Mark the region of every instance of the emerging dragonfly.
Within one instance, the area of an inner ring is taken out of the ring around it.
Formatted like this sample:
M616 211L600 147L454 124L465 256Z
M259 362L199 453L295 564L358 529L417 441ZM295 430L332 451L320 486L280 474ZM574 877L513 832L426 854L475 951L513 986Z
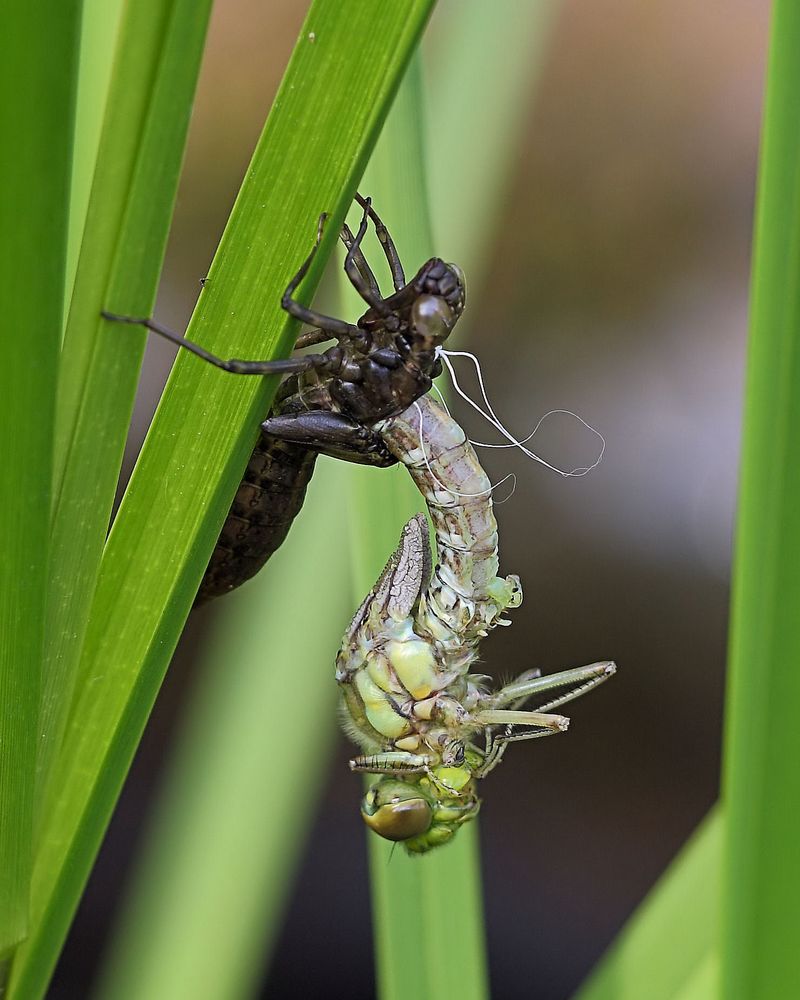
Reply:
M365 752L350 762L351 770L382 775L362 801L362 816L369 827L386 839L403 842L407 852L418 855L446 842L479 810L476 782L498 765L509 743L537 738L567 729L568 719L551 711L591 690L615 672L615 663L606 661L546 676L532 670L492 693L487 676L469 673L478 656L478 644L493 626L511 624L501 616L523 600L518 576L499 577L497 526L492 507L491 485L462 429L429 394L400 414L375 425L389 450L405 464L425 499L435 528L438 562L433 571L426 519L420 514L407 523L398 548L356 614L343 639L335 673L343 694L346 731ZM525 702L545 696L535 710L522 710ZM439 303L440 323L448 322L448 304Z
M382 775L361 803L364 821L384 838L403 842L409 853L423 853L449 840L479 809L476 781L498 765L508 744L565 730L569 720L550 711L589 691L616 671L610 660L544 677L532 670L492 693L487 676L470 673L481 640L494 626L511 624L501 616L523 600L518 577L498 578L498 546L490 483L461 427L427 393L440 369L439 352L464 309L464 278L459 268L432 257L407 284L392 240L367 199L356 196L365 211L355 238L345 225L340 235L348 249L344 270L369 307L355 325L306 309L291 298L319 248L325 216L320 217L316 244L282 297L283 308L317 329L298 338L298 348L337 339L328 351L282 361L226 361L150 321L104 313L108 319L141 324L227 371L244 374L285 374L203 581L198 601L229 591L252 576L282 542L302 504L318 453L377 466L404 463L425 499L436 533L438 562L433 571L426 520L420 515L406 524L399 547L348 628L337 659L336 676L342 691L346 730L365 752L350 761L352 770ZM395 292L384 299L360 248L371 218L392 271ZM525 711L525 703L544 694L546 703Z
M355 196L364 213L355 237L345 224L340 235L347 248L344 270L369 308L354 325L297 304L292 296L308 271L320 244L326 215L320 217L315 245L284 293L281 306L293 316L315 328L297 339L297 349L334 339L338 342L324 352L275 361L224 360L150 320L103 312L104 318L143 326L228 372L253 375L284 374L270 414L261 426L262 435L253 452L201 584L196 604L231 591L254 575L283 542L303 502L318 454L380 467L392 466L397 461L371 427L382 419L401 412L431 389L432 379L442 371L437 352L461 314L466 296L461 269L436 258L427 261L408 283L392 239L367 197ZM360 248L371 218L389 264L395 291L385 299ZM444 325L431 303L446 302L449 318Z

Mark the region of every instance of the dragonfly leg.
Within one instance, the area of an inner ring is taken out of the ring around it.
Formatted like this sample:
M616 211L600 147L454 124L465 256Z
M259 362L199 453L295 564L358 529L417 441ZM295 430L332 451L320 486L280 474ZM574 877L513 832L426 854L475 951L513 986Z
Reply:
M488 730L485 758L478 768L473 772L477 778L483 778L499 764L508 745L513 742L525 741L552 735L561 730L547 729L539 730L533 729L520 732L514 732L509 725L501 734L496 735Z
M490 708L478 710L472 713L472 721L480 726L515 726L520 725L550 730L554 732L565 731L568 727L569 721L565 716L534 711L523 711Z
M295 301L292 297L295 291L307 273L318 251L321 241L327 214L323 212L319 217L316 241L310 253L288 285L281 299L281 307L302 322L326 332L332 337L351 337L357 335L361 332L357 326L336 318L328 316L306 307Z
M350 243L344 264L345 271L352 285L365 302L378 312L382 316L390 316L391 310L384 302L377 288L373 286L363 273L357 262L359 256L363 258L361 251L361 244L367 231L371 202L368 198L363 201L364 211L360 225L354 239Z
M529 672L500 689L488 702L495 708L512 703L519 705L525 701L542 693L561 688L569 689L537 707L537 711L547 712L592 690L615 673L616 665L610 661L602 661L591 665L542 676L537 676L537 672Z
M348 225L344 223L340 233L340 237L348 251L351 267L347 275L353 280L353 268L355 268L354 286L367 303L383 313L383 301L377 280L362 251L361 244L366 229L363 218L358 237L354 236ZM370 201L357 194L356 199L366 210L366 214L373 222L377 236L390 266L394 287L397 292L405 286L405 275L395 246L388 231L378 215L372 208ZM329 330L323 328L300 335L295 345L298 349L325 341L333 336Z
M317 329L313 329L304 333L300 334L295 342L294 349L300 349L334 339L334 335L327 330Z
M367 212L375 227L376 234L383 249L391 271L395 290L399 291L405 287L406 281L403 268L393 241L386 227L371 205L370 199L365 198L356 192L356 200L361 206L366 208Z
M483 762L475 771L476 777L482 778L498 764L504 752L505 745L510 742L539 738L564 731L568 728L569 720L563 716L530 711L486 709L473 713L473 721L484 727L486 743ZM502 726L502 732L496 736L494 731L496 726Z
M225 359L215 355L199 345L172 331L151 319L119 315L103 310L101 314L103 318L109 321L142 326L161 337L194 354L209 363L230 373L259 375L284 374L306 371L315 368L322 368L327 362L323 356L314 354L296 358L263 361L259 360Z
M374 754L360 755L350 760L349 765L351 771L362 773L376 773L398 775L414 773L427 773L429 769L429 758L425 755L416 754L406 751L385 751Z
M324 410L309 410L301 413L271 416L261 424L264 435L301 445L308 450L353 463L382 467L388 467L395 464L397 460L388 450L380 434L344 415Z
M340 238L347 250L353 254L353 261L363 281L367 283L372 291L376 296L381 297L380 290L377 280L368 263L360 247L355 245L355 238L348 225L344 223L341 230Z

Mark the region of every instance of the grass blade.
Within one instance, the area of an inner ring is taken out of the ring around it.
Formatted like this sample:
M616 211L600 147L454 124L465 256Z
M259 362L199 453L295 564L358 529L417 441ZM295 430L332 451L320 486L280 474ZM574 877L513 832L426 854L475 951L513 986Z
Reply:
M552 4L530 4L524 27L517 18L499 19L483 5L459 6L443 3L437 13L438 41L434 37L429 64L434 93L427 137L422 132L423 106L418 66L401 91L361 188L373 197L411 269L433 252L425 167L429 168L433 194L431 206L438 252L466 267L470 286L481 268L481 240L486 238L515 143L518 118L524 104L521 95L530 94L529 78L539 63L530 50L541 52ZM408 988L407 955L415 955L415 987L424 997L484 997L488 990L482 911L477 824L470 824L445 848L411 861L397 850L389 863L390 848L376 837L368 837L379 987L383 999L404 996ZM355 575L359 600L374 581L405 520L420 507L420 499L405 476L401 482L354 469L353 505ZM480 149L471 149L469 157L463 156L465 134L481 135ZM479 50L484 71L476 75L469 70ZM453 211L453 205L469 205L469 210Z
M575 1000L668 1000L713 997L715 992L700 992L714 975L718 941L720 870L720 849L723 837L723 819L719 810L714 810L703 822L615 940L614 944L576 996Z
M711 1000L719 996L719 963L718 950L714 949L708 953L704 959L685 986L674 996L674 1000Z
M800 975L800 953L797 947L797 901L800 896L800 857L796 848L800 818L800 739L797 721L800 710L800 559L800 297L800 141L795 114L800 96L800 7L789 0L776 0L773 10L757 208L738 520L736 535L723 789L728 825L723 864L722 990L726 1000L788 997L796 994Z
M77 683L76 696L51 786L46 829L34 872L35 932L16 971L17 998L41 995L221 524L255 438L259 415L265 413L275 380L231 378L189 357L178 360L149 434L104 553ZM404 68L431 7L429 0L407 0L376 12L360 4L317 0L312 7L222 240L188 333L190 337L221 353L266 357L289 348L294 328L278 308L290 265L307 254L318 212L332 211L323 249L328 251ZM117 283L104 305L122 313L137 301ZM108 338L144 342L129 330ZM303 292L312 292L318 267Z
M800 888L800 865L796 850L800 780L796 764L798 744L796 719L800 706L800 677L795 666L800 656L800 567L795 556L800 542L800 471L796 459L800 438L800 228L795 207L800 199L800 146L794 112L800 95L800 11L793 3L777 0L773 14L758 195L738 523L735 549L723 783L726 821L716 838L720 841L693 883L694 852L674 864L657 895L689 886L682 906L665 922L661 945L650 954L639 945L635 923L580 995L581 1000L596 1000L609 994L598 989L621 958L649 977L655 962L689 977L673 995L687 1000L719 994L729 1000L764 1000L794 995L800 976L800 961L796 947L796 902ZM708 898L708 870L722 871L722 914L718 952L702 922L691 942L692 964L686 964L686 945L669 947ZM658 895L643 908L642 921L658 904ZM696 941L705 942L705 956L697 962Z
M0 502L4 539L0 573L0 827L0 984L5 981L9 954L26 933L32 856L34 786L47 584L55 392L62 321L68 221L68 191L81 4L71 0L50 11L28 3L12 3L4 12L3 58L0 62L0 130L7 153L0 160L0 280L3 317L7 332L0 371Z
M234 998L253 995L280 922L281 912L329 762L334 733L336 693L331 664L351 603L340 579L347 562L347 534L330 529L345 520L342 468L338 463L322 461L304 508L302 526L270 562L269 571L229 598L222 624L208 653L161 797L110 960L96 995L109 1000L148 1000L153 996ZM314 628L297 629L298 594L302 594L302 615Z
M73 156L70 198L70 227L68 240L65 306L65 324L67 318L83 236L109 86L123 0L84 0L81 27L80 57L77 84Z
M63 350L58 400L50 599L48 603L42 721L45 738L41 745L39 767L45 785L61 743L107 529L144 347L140 337L115 336L99 316L112 300L119 311L148 315L154 301L172 210L211 0L145 0L127 4L118 40L114 71Z
M556 0L512 0L502 18L491 3L462 4L459 0L445 0L438 6L424 65L431 95L435 95L428 110L427 162L434 235L447 242L442 251L461 264L473 290L481 285L485 263L491 260L485 244L492 239L507 193L507 183L518 148L517 135L534 93L559 5ZM465 142L465 136L480 136L480 141Z
M376 836L367 834L370 863L378 990L383 1000L406 997L408 989L408 955L415 956L415 994L423 999L456 996L469 1000L487 996L487 988L476 824L470 824L450 844L421 858L411 858ZM362 183L362 190L372 196L411 272L433 253L424 172L422 81L419 60L413 61ZM421 499L404 470L376 475L375 470L355 469L352 476L351 521L354 539L356 606L376 579L406 520L422 506Z

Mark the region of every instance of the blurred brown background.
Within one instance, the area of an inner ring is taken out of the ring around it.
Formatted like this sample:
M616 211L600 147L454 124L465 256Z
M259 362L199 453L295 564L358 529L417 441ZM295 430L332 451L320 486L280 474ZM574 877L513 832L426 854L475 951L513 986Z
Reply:
M603 432L608 446L601 466L583 479L562 479L513 452L484 453L492 479L517 472L517 494L498 509L504 570L519 573L526 588L524 608L484 651L490 670L505 677L537 665L548 671L613 656L622 669L612 684L575 707L569 737L515 747L487 785L481 830L493 997L560 1000L574 989L717 796L732 519L734 510L755 167L769 5L767 1L562 0L519 139L520 144L491 239L490 264L483 287L470 286L470 348L481 357L490 394L504 421L521 436L550 408L573 409ZM184 327L303 17L305 4L286 0L220 0L214 17L157 315L174 329ZM363 836L342 740L286 924L263 988L263 997L330 997L333 979L346 997L372 996L371 942ZM52 988L53 998L86 997L174 730L192 682L193 656L214 624L212 610L191 620L134 767ZM585 463L595 442L568 418L554 417L534 439L540 453L566 467ZM132 461L170 365L170 348L152 341L131 441ZM490 433L458 405L454 410L480 441ZM456 2L436 16L456 16Z

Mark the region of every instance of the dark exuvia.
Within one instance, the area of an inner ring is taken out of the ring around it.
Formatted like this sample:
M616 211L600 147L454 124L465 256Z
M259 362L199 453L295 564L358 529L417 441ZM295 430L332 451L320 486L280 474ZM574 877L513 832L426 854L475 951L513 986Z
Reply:
M355 325L299 305L292 297L309 268L319 247L326 215L320 216L315 246L286 289L280 304L293 316L314 328L299 337L295 346L300 349L333 339L337 343L323 352L276 361L223 360L150 320L104 313L107 319L140 324L230 373L256 375L285 374L236 494L195 599L197 605L234 589L255 575L282 543L302 504L319 453L359 464L387 467L397 462L372 428L377 422L399 414L428 391L441 367L437 350L463 311L465 291L461 269L432 257L408 283L392 239L366 197L355 196L365 212L355 237L345 224L340 235L346 247L345 273L369 307ZM394 284L394 293L385 299L360 247L371 218L389 264ZM428 322L433 299L447 301L454 323L442 334L441 325Z

